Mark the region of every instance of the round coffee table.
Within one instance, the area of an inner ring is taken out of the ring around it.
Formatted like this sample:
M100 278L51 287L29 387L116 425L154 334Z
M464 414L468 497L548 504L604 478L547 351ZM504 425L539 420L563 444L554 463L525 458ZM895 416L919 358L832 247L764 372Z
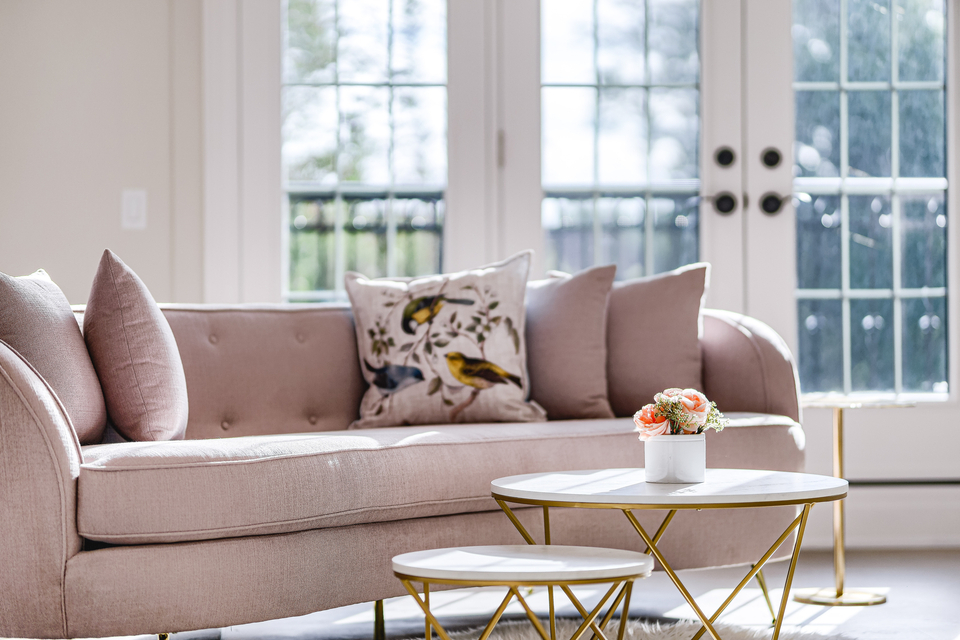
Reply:
M486 640L512 599L516 598L543 640L556 639L556 631L552 592L553 585L563 588L585 619L570 640L577 640L590 628L600 640L606 640L603 630L622 600L623 604L618 639L623 640L633 580L651 575L653 560L647 555L629 551L588 547L560 546L499 545L446 548L402 554L393 558L394 573L426 615L426 640L431 640L433 628L443 640L450 640L449 636L430 611L429 599L430 583L460 586L504 586L509 591L480 635L480 640ZM519 590L521 586L549 586L551 631L549 636ZM570 585L607 583L614 583L593 610L588 612L570 590ZM618 594L599 626L595 621L605 605L614 595ZM413 586L411 582L421 582L423 586L423 599Z
M497 479L491 483L492 495L529 545L536 543L513 513L507 503L543 506L545 542L550 545L549 507L620 509L680 592L704 625L693 639L698 640L706 631L716 640L722 640L712 625L735 597L757 574L795 529L797 534L772 639L778 639L809 513L814 504L842 499L847 495L848 484L845 480L828 476L776 471L732 469L706 469L705 482L696 484L655 484L645 482L644 469L608 469L600 470L527 474ZM751 569L715 613L708 619L656 545L678 510L759 508L785 505L802 506L802 511ZM668 510L667 514L654 536L649 535L634 515L633 510Z

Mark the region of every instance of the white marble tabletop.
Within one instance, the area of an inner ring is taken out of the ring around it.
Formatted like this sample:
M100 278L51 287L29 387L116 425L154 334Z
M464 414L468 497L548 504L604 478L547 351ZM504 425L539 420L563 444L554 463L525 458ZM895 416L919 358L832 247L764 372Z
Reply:
M497 545L493 546L459 547L429 550L403 554L393 558L393 572L415 578L487 582L564 582L578 580L613 580L635 576L647 576L653 570L653 559L648 555L631 551L599 548L555 545L547 546L525 545Z
M807 501L820 501L843 498L847 494L848 484L846 480L822 475L761 470L723 469L706 469L705 482L694 484L658 484L645 482L644 469L615 469L527 474L496 479L490 484L494 496L540 502L647 506L652 505L676 506L772 503L803 503Z

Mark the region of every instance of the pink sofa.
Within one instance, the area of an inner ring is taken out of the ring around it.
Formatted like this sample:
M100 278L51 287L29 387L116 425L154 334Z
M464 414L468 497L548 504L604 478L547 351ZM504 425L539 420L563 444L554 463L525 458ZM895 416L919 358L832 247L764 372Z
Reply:
M79 445L66 415L44 381L13 351L0 344L0 636L65 638L184 631L272 619L400 595L403 588L391 574L390 557L403 552L442 546L522 542L521 538L490 497L489 482L496 477L535 471L641 466L642 449L629 418L538 423L419 426L348 431L364 390L349 307L343 305L169 306L163 307L181 350L189 394L187 441ZM804 470L795 366L782 340L762 323L734 314L707 310L704 315L702 388L734 421L725 432L708 436L709 466ZM791 507L743 512L679 513L664 539L664 549L681 569L755 561L795 515ZM640 540L620 513L589 510L558 510L552 514L553 542L638 549ZM540 510L522 508L517 513L532 531L540 530ZM663 516L644 512L650 522Z

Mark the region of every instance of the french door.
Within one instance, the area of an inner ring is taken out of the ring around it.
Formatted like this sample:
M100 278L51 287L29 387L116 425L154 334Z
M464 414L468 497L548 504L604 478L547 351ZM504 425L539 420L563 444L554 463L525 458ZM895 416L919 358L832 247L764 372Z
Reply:
M957 295L949 295L957 272L957 234L951 221L957 143L951 105L957 73L953 42L957 20L953 3L923 0L709 0L701 3L702 94L700 258L714 265L707 305L746 313L771 325L783 336L800 362L802 392L829 392L841 395L873 393L917 402L913 408L847 411L845 467L852 481L848 538L854 546L957 544L941 508L960 504L960 438L953 427L960 419L957 397ZM832 448L830 411L805 410L808 471L829 474ZM827 523L822 513L812 532L818 542L829 543ZM902 525L888 523L883 515L893 505L905 510Z
M790 0L712 0L701 3L702 63L703 67L701 161L701 259L713 264L708 306L749 314L769 324L796 350L796 319L794 289L796 263L795 218L792 196L794 106L792 80L791 5Z

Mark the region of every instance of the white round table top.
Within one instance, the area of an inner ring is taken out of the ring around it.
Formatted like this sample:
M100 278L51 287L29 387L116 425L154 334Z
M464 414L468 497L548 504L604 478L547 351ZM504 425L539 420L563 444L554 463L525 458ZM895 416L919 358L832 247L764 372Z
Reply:
M705 507L725 505L801 504L810 501L828 501L842 498L847 495L848 484L846 480L820 475L762 470L726 469L706 469L705 482L693 484L662 484L646 482L643 468L539 473L511 476L494 480L491 484L492 493L498 497L535 503L571 503L600 506L607 505L659 506L683 508L701 505Z
M393 569L395 573L415 578L463 581L516 583L538 582L602 581L649 575L653 568L653 559L648 555L630 551L600 548L554 545L497 545L485 546L446 548L408 553L393 557Z

